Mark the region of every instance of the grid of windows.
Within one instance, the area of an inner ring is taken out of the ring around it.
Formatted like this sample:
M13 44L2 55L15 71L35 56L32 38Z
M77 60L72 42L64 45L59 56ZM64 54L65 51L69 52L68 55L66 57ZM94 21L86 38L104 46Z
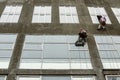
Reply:
M51 6L35 6L34 9L33 16L32 23L51 23Z
M1 34L0 35L0 68L8 68L9 63L11 55L12 55L13 47L14 49L14 44L16 39L16 35L9 35L3 34L5 35Z
M0 19L0 23L17 23L19 19L20 13L21 15L22 5L15 5L17 6L11 5L7 5L9 6L6 6L2 14ZM32 21L32 23L51 23L51 6L35 6L34 9ZM72 6L60 6L59 9L60 19L60 23L79 23L78 15L77 14L76 7ZM97 18L97 15L101 15L105 17L106 17L107 22L105 23L110 24L111 24L111 22L104 8L102 7L88 7L88 9L90 13L91 18L93 23L98 24L99 22ZM120 8L111 8L116 16L120 24Z
M60 19L60 23L79 23L78 17L76 9L76 7L70 6L60 6L59 9Z
M106 22L107 24L111 24L111 22L104 8L102 7L88 7L89 12L93 23L98 24L99 22L97 18L97 15L101 15L105 17L106 18Z
M48 35L44 36L31 35L27 35L25 41L22 53L21 61L20 66L20 68L27 69L92 69L89 53L87 44L83 47L76 47L74 44L77 39L77 36L61 36L63 35L56 36L52 36Z
M0 76L0 80L6 80L6 76Z
M11 6L6 6L2 14L0 19L0 23L17 23L19 19L20 13L21 15L22 5L15 5L17 6L9 5Z
M18 75L17 80L95 80L95 77L93 76L36 76L32 75L34 76L19 76Z
M119 23L120 23L120 8L111 8L115 15Z
M106 80L120 80L120 75L107 75L106 78Z
M120 37L118 36L95 36L95 38L99 52L102 62L104 68L107 69L120 69Z

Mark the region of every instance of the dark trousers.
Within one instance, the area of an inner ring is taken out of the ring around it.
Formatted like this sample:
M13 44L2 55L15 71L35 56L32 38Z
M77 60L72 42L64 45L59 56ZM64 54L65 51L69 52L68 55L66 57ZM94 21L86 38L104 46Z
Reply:
M79 36L78 41L82 42L86 42L86 38L83 38Z

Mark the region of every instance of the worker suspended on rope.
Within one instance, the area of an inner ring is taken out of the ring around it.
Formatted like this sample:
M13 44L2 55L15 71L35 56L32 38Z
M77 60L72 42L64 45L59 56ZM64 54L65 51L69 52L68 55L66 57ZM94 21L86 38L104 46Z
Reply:
M86 30L81 28L79 33L77 34L79 35L78 39L75 43L76 46L84 46L86 42L87 34Z
M105 28L106 24L106 18L104 16L98 15L97 17L99 21L99 25L97 29L98 30L106 30L106 26Z

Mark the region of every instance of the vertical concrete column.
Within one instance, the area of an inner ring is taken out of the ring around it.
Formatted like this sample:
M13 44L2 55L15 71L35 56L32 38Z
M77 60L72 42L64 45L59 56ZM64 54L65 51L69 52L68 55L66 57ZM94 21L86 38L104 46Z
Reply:
M83 25L81 27L88 29L87 24L91 24L92 23L90 18L89 13L87 7L84 2L84 0L76 0L76 6L79 20L80 24L81 25Z
M82 9L82 4L83 4L82 0L76 0L76 7L79 20L80 24L83 24L84 23L82 17L84 15Z
M33 12L34 8L34 4L32 0L26 0L26 1L23 5L23 6L20 17L19 22L20 23L22 23L26 25L30 24L32 21Z
M55 24L60 22L59 19L59 0L52 0L52 6L51 4L52 8L52 14L51 12L52 16L51 14L52 18L52 23Z
M105 80L105 79L103 72L102 68L103 70L103 68L101 60L99 54L97 47L97 44L96 46L95 41L93 36L94 35L88 37L88 46L91 58L92 65L94 70L96 73L97 80Z
M6 2L0 2L0 18L2 14L6 5Z
M115 16L111 8L111 6L108 6L104 5L106 6L104 7L108 15L109 19L110 19L112 24L118 24L117 18Z
M22 50L23 45L25 37L25 35L21 33L19 34L18 34L14 48L12 56L10 61L9 68L8 69L9 73L6 80L16 80L16 73L18 69L20 61Z
M114 3L115 5L116 3L116 7L117 6L117 2L113 2L113 4L112 4L111 4L107 1L106 0L102 0L103 2L102 6L103 5L105 9L105 11L106 11L111 22L111 24L110 25L106 25L107 28L108 26L107 30L108 29L107 33L108 31L108 34L114 34L112 33L118 34L119 32L119 22L118 22L116 17L113 12L111 8Z
M114 24L118 24L117 18L115 16L111 8L112 6L113 5L108 2L110 0L106 1L107 0L101 0L103 1L103 5L110 19L113 25ZM119 2L116 1L111 3L116 4L116 7L118 2L119 4L120 1L118 0Z

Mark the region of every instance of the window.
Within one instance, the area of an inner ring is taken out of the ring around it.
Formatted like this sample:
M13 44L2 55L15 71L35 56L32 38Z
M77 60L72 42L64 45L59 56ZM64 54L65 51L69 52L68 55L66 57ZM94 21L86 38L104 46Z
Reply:
M51 6L36 6L35 5L34 10L33 16L32 23L51 23Z
M69 76L42 76L42 80L71 80L71 77Z
M22 57L20 58L22 58L20 67L23 68L32 69L36 68L34 69L40 69L41 67L41 61L43 53L43 46L42 42L43 44L42 37L40 36L27 36L25 41L22 53ZM32 64L34 65L31 65Z
M12 55L12 53L14 46L16 38L16 35L11 35L3 34L5 35L1 34L0 35L0 68L8 68L9 63L11 55Z
M87 43L84 47L76 47L75 44L74 44L77 39L77 36L68 36L67 39L68 43L67 41L68 45L68 48L70 57L71 69L92 69L91 60L90 62L90 57Z
M59 9L60 19L60 23L79 23L78 17L76 9L76 7L70 6L60 6Z
M0 74L0 80L6 80L6 76L1 76Z
M115 15L119 23L120 23L120 8L111 8Z
M17 80L40 80L40 76L19 76L18 75Z
M2 14L0 19L0 23L17 23L19 19L20 13L21 15L22 6L20 5L12 6L11 4L10 6L6 6Z
M36 76L32 75L34 76L19 76L18 75L17 80L95 80L95 77L93 76Z
M54 36L48 35L44 36L32 35L27 35L25 41L22 53L21 61L20 66L20 68L27 69L92 69L91 62L90 63L90 58L87 44L86 43L85 47L76 47L74 44L74 43L77 39L77 36L64 36L60 35ZM29 65L34 64L31 66Z
M120 75L107 75L106 78L106 80L120 80Z
M102 62L104 68L107 69L120 69L120 37L118 36L95 36L95 38L99 52Z
M95 77L93 76L72 76L72 80L95 80Z
M97 15L101 15L105 17L106 18L106 22L107 24L111 24L111 22L104 8L102 7L88 7L89 12L93 23L98 24L99 22L97 18Z

